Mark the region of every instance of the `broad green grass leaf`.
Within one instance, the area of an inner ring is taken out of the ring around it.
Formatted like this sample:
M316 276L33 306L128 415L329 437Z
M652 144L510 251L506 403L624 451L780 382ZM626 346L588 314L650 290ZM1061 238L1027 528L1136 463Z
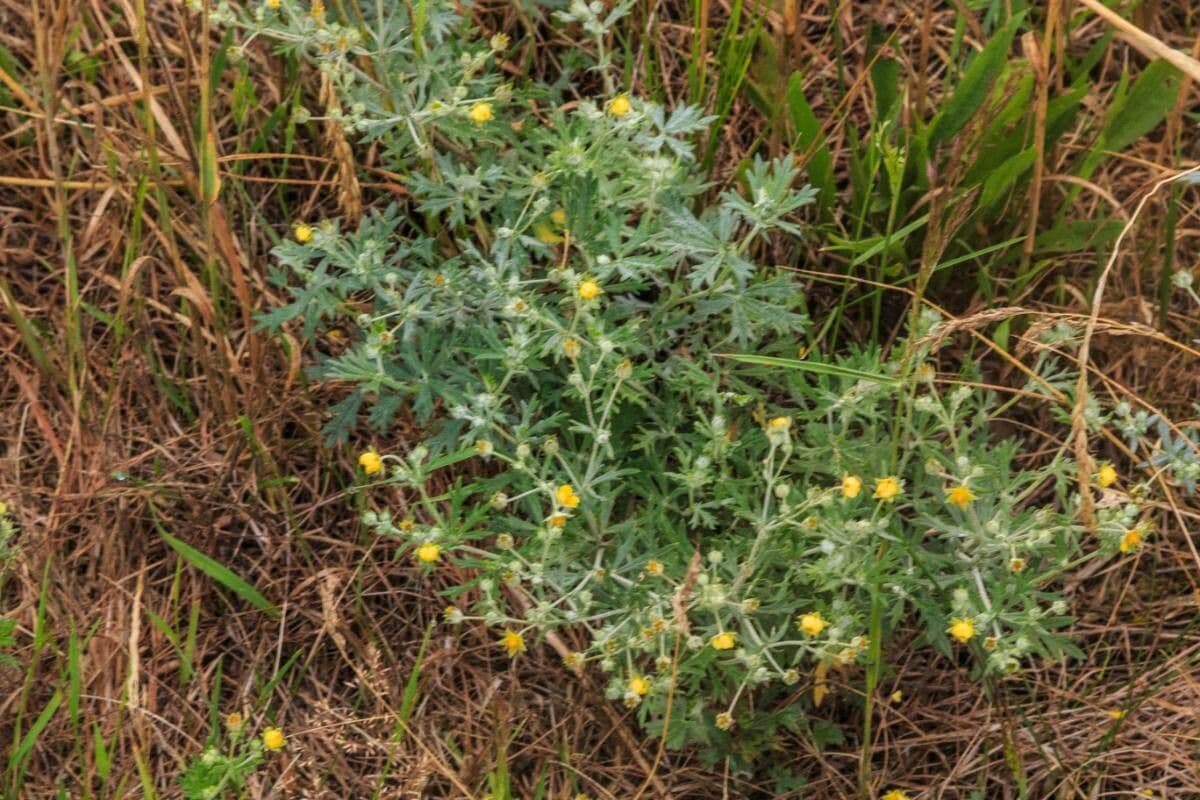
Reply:
M900 62L895 59L879 57L870 67L870 76L875 96L875 108L877 119L882 120L890 119L893 111L898 107L898 101L900 97Z
M1024 16L1019 14L1013 17L969 62L944 109L939 114L930 137L932 143L945 141L959 132L988 99L993 84L1004 68L1015 33Z
M1158 60L1151 63L1135 81L1123 99L1112 108L1106 121L1101 139L1103 148L1112 151L1119 151L1130 145L1159 125L1174 106L1181 85L1182 75L1177 69L1165 61Z
M102 781L107 781L109 777L111 769L111 760L105 742L104 736L97 722L93 722L92 726L93 742L93 755L97 773Z
M159 526L159 534L167 544L189 563L218 583L255 607L274 617L278 617L280 611L249 583L219 562L166 532Z
M56 691L22 739L10 758L9 772L17 778L17 786L21 784L21 778L26 760L32 752L41 734L45 729L63 701L62 689Z
M1033 166L1036 155L1035 149L1031 147L1009 158L994 169L984 181L978 202L979 207L985 209L989 208L1015 183L1017 179Z
M789 115L796 137L795 151L806 156L806 169L810 181L818 190L817 204L823 218L831 206L835 190L832 156L821 128L821 124L804 95L802 76L798 71L792 73L788 81L786 97Z
M1038 252L1077 252L1085 249L1103 247L1113 242L1119 234L1122 227L1121 221L1102 219L1098 220L1074 220L1061 223L1039 234L1036 240L1036 248Z

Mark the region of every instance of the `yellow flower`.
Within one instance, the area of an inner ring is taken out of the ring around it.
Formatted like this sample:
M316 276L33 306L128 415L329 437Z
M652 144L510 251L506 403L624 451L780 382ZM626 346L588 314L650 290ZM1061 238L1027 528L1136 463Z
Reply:
M416 523L412 518L406 518L397 523L398 529L406 533L414 530Z
M719 712L715 718L715 724L719 729L727 731L733 729L735 722L733 716L727 712Z
M1106 712L1109 718L1115 720L1119 720L1123 719L1126 715L1128 711L1121 709L1113 709Z
M243 715L238 712L231 712L225 716L225 725L232 731L236 731L241 729L245 721Z
M383 469L383 464L381 456L373 450L363 452L359 457L358 464L366 475L374 475L380 473Z
M1109 488L1117 481L1118 477L1117 471L1112 464L1104 463L1098 470L1096 474L1096 481L1098 486L1103 489Z
M608 105L608 110L611 115L618 118L625 116L631 111L631 104L626 94L619 94L610 101Z
M537 239L546 244L557 244L561 243L565 240L563 236L555 232L553 228L547 223L543 221L534 224L534 232Z
M772 418L767 424L767 428L769 432L778 433L786 432L790 427L791 421L789 417L783 416Z
M580 504L580 498L570 484L562 484L557 489L555 495L557 502L564 507L571 509L577 508Z
M603 291L600 285L594 280L588 279L580 283L578 289L578 296L585 301L589 301L598 297Z
M8 506L6 502L0 500L0 517L5 516L8 512Z
M946 502L965 510L976 497L967 485L964 483L949 489L946 494Z
M847 499L854 499L859 495L862 489L862 482L861 478L855 475L848 474L843 477L841 486L843 497Z
M1024 559L1019 557L1013 557L1010 561L1009 565L1010 569L1013 573L1020 573L1025 569L1026 563Z
M566 525L568 518L565 514L559 513L554 513L549 519L549 523L552 527L561 528Z
M493 108L489 102L476 102L471 107L468 113L469 118L477 125L482 125L494 119Z
M973 620L966 618L957 618L952 620L951 624L947 631L949 635L961 643L966 643L974 637L975 633L975 628Z
M710 643L715 650L728 650L736 647L736 633L728 631L722 631L711 638Z
M416 548L415 554L418 561L422 563L429 564L435 563L440 560L441 549L440 545L433 543L425 543Z
M276 10L280 9L282 0L266 0L265 5L268 9L272 10Z
M908 796L901 790L896 789L888 792L880 799L882 800L909 800Z
M798 624L800 629L805 633L811 636L818 636L828 625L819 612L810 612L802 615L799 619Z
M518 654L525 651L525 641L521 633L507 629L503 635L501 642L501 646L505 649L508 656L512 658Z
M573 360L577 358L580 352L580 345L578 341L574 339L565 339L562 344L562 348L565 354L569 359Z
M314 232L312 227L304 223L297 223L292 230L296 241L302 244L308 243L312 238Z
M270 751L278 751L284 748L286 742L282 729L275 727L269 727L264 730L262 734L262 742L264 747Z
M651 559L646 564L645 571L648 575L657 577L662 575L664 572L664 565L658 560Z
M650 682L644 677L635 674L631 676L628 682L627 687L629 691L640 697L646 695L650 690Z
M883 501L889 501L893 500L903 491L899 480L895 477L890 476L882 478L876 480L875 487L874 498Z
M1143 534L1140 528L1134 528L1127 531L1123 536L1120 542L1119 547L1120 552L1126 554L1136 550L1141 544Z
M567 221L567 216L565 210L559 206L551 213L550 217L552 222L560 227L565 225Z
M494 451L494 445L488 440L484 439L476 440L475 447L478 454L485 457L490 456Z

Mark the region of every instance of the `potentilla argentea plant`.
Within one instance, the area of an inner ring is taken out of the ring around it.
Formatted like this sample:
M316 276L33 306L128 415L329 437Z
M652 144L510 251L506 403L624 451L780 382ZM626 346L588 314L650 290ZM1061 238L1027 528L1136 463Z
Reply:
M828 670L880 663L883 639L906 619L917 619L924 646L974 657L981 674L1005 675L1030 656L1057 657L1073 649L1057 632L1069 621L1055 581L1088 557L1136 550L1147 532L1133 506L1102 510L1100 548L1080 548L1072 463L1061 455L1029 468L1016 443L991 436L992 397L967 385L944 392L921 344L939 319L924 316L892 354L856 351L833 363L810 357L802 371L723 357L732 353L792 355L808 329L803 288L793 271L760 263L766 245L802 235L795 212L814 198L790 160L752 162L735 188L713 195L697 172L690 139L709 122L696 108L667 109L620 90L603 46L608 28L622 12L574 3L566 16L597 41L604 97L576 97L569 85L506 84L497 65L511 45L503 35L481 43L453 5L432 1L412 20L405 4L384 1L354 23L336 23L320 5L277 0L242 18L222 9L217 17L315 61L337 87L339 106L307 117L335 117L358 141L374 143L412 195L347 231L331 223L301 224L274 252L293 302L264 317L271 328L300 319L307 337L334 320L351 321L357 333L342 354L321 359L314 374L355 387L335 411L327 433L341 440L366 407L369 424L385 431L400 408L412 408L431 438L406 452L366 452L358 461L367 486L404 486L408 507L367 511L363 522L429 571L453 561L475 577L445 598L447 624L483 623L494 629L498 648L515 659L561 629L567 668L604 675L609 696L661 732L668 705L670 743L705 742L723 748L731 736L805 724L795 685L813 686L803 703L820 702ZM434 496L430 478L469 458L482 460L481 476Z

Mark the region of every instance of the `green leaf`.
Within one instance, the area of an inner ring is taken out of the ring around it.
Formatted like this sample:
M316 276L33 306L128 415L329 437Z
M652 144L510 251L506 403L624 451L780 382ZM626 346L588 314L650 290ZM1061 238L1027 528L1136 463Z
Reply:
M806 169L810 181L819 191L817 202L822 218L832 205L835 189L833 170L833 160L819 121L804 95L802 77L799 71L792 73L788 81L786 96L789 115L796 137L795 150L806 157Z
M818 719L813 722L811 731L814 744L820 750L830 745L841 745L845 742L844 732L840 726L827 720Z
M1162 60L1156 60L1149 65L1137 79L1122 100L1114 104L1106 121L1101 140L1103 148L1112 151L1122 150L1159 125L1174 106L1181 84L1182 76L1179 70Z
M885 237L876 237L862 242L873 241L872 245L853 259L849 266L852 268L868 261L889 246L895 247L905 240L907 236L927 223L930 215L925 214L915 220L889 236Z
M39 737L47 726L63 700L62 691L58 690L53 695L41 713L27 732L10 758L9 773L23 773L24 763L31 753ZM18 774L17 785L22 783Z
M252 605L273 617L279 617L279 610L250 584L222 564L166 532L156 523L160 537L189 563L214 580Z
M111 760L105 743L104 736L100 729L98 723L93 722L92 732L93 734L93 748L94 760L97 772L102 781L107 781L111 770Z
M932 143L944 141L957 134L980 109L989 97L992 85L1003 69L1017 28L1023 19L1024 14L1016 14L988 43L985 47L971 58L950 99L935 121L930 137Z
M1075 252L1090 248L1102 247L1112 243L1120 233L1122 222L1115 220L1102 219L1098 220L1077 220L1064 222L1039 234L1036 240L1036 248L1038 252Z
M1015 182L1022 175L1033 166L1036 155L1035 149L1031 147L1020 152L1003 162L992 171L984 181L978 204L979 208L990 208Z
M467 459L477 454L475 447L468 447L458 451L445 455L430 462L423 467L424 471L431 472L449 466Z
M813 361L747 354L720 354L721 357L726 357L738 362L763 366L772 366L821 374L875 382L891 386L899 385L899 380L891 376L851 368L836 364Z

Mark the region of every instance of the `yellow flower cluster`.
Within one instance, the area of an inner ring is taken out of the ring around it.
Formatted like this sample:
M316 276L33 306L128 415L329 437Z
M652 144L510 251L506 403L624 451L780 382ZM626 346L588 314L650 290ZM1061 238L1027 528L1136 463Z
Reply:
M895 499L902 493L903 489L901 481L898 478L891 476L876 479L875 486L874 498L885 502L889 502Z
M270 751L278 751L284 748L286 741L283 731L279 728L275 727L269 727L264 730L262 734L262 741L264 748Z
M827 626L828 622L824 620L820 612L810 612L800 616L797 624L802 631L810 636L814 637L820 635Z
M526 647L523 635L519 632L511 630L506 630L502 636L500 644L504 649L509 657L512 658L525 651Z
M712 637L710 641L713 648L717 650L728 650L736 647L736 633L729 631L722 631Z
M576 509L580 504L581 500L571 484L562 484L557 489L555 493L555 497L559 505L569 509Z
M613 116L618 118L626 116L632 109L628 95L622 93L613 98L608 105L608 112Z
M493 108L490 102L476 102L470 108L468 112L469 119L477 125L483 125L490 121L494 118Z
M976 497L967 485L963 483L948 490L946 494L946 499L947 503L958 507L965 510Z
M369 450L361 454L358 459L358 463L360 467L366 475L374 475L380 473L383 469L383 463L381 455L373 450Z
M603 289L597 281L590 279L586 279L579 284L577 292L579 297L585 301L590 301L595 299L603 293Z
M951 637L961 643L967 643L974 637L976 632L973 620L966 618L957 618L952 620L951 624L947 631Z
M432 564L439 561L441 553L441 546L435 543L426 543L417 547L415 553L417 561L423 564Z
M1138 549L1142 542L1143 534L1141 529L1136 527L1125 532L1120 541L1119 546L1120 553L1127 554Z

